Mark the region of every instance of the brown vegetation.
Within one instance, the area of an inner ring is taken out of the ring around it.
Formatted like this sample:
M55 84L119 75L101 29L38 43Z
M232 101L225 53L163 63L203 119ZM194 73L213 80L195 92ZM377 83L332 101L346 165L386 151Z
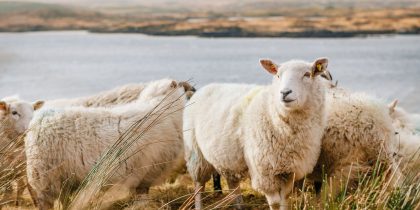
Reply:
M232 16L207 12L200 13L196 12L150 13L138 13L111 12L112 10L100 10L100 12L89 9L81 9L76 7L54 6L43 8L14 10L6 12L0 10L0 31L15 32L53 30L86 30L94 32L110 32L141 33L153 35L189 35L219 37L345 37L374 34L393 34L397 33L410 34L420 34L420 8L357 9L353 8L302 8L280 9L264 13L256 11L247 11L240 15Z

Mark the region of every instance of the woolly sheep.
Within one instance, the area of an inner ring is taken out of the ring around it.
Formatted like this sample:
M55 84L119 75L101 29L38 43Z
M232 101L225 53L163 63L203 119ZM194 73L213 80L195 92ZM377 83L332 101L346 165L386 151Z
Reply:
M254 189L258 190L265 194L271 209L287 209L287 196L291 190L293 181L301 179L307 174L311 172L316 163L320 151L321 139L325 124L324 89L319 75L326 69L328 61L324 57L312 63L294 60L278 65L269 60L260 60L261 65L274 77L271 85L263 86L232 84L212 84L204 87L193 95L191 99L192 105L184 110L184 141L187 165L188 170L194 181L197 190L204 191L204 185L214 170L226 178L230 189L235 191L238 196L235 202L241 202L239 183L241 179L249 175ZM201 196L199 192L196 197L196 208L201 209Z
M147 191L150 185L154 184L171 169L172 164L166 164L152 165L176 160L183 150L182 145L182 112L178 110L183 108L185 102L184 91L181 91L176 82L166 79L148 84L135 102L122 106L111 108L95 108L73 107L61 109L45 109L40 111L31 122L31 128L25 140L28 178L29 182L34 188L38 196L40 210L52 208L54 200L59 196L63 179L75 183L80 183L101 155L134 123L141 119L156 106L162 107L171 102L175 102L166 112L171 114L149 129L146 134L141 137L130 150L130 152L142 150L141 154L135 154L125 162L124 167L119 168L119 176L111 178L110 183L119 183L128 187L131 193ZM165 103L160 103L166 96Z
M389 109L389 113L393 121L393 125L396 130L396 135L397 153L401 160L400 166L403 170L402 171L409 173L418 172L420 164L420 135L418 132L418 124L416 123L415 114L409 113L402 108L397 106L398 101L396 100L388 105Z
M394 131L387 107L382 101L362 93L352 93L341 88L332 87L328 89L327 93L326 102L328 105L327 124L324 135L322 139L322 147L320 157L313 173L307 177L321 183L323 178L323 173L329 177L328 180L333 180L329 183L329 189L333 196L337 194L343 185L355 186L359 174L367 172L372 169L378 160L390 167L394 173L393 180L399 179L400 174L397 166L397 162L393 155L396 152Z
M8 179L6 184L2 186L6 187L6 193L1 203L5 202L10 198L12 193L10 180L17 180L16 205L26 186L25 172L26 173L24 165L25 161L22 138L27 128L35 110L41 108L44 102L42 101L37 101L31 104L31 103L24 101L15 96L4 98L0 101L0 146L2 163L1 164L1 172L5 172L8 174L1 174L2 179ZM35 197L32 190L28 185L28 189L33 199Z
M106 107L118 105L125 104L135 101L143 90L147 85L147 83L141 83L137 84L129 84L106 91L90 96L77 98L67 99L61 99L46 101L44 109L51 108L57 108L61 107L62 108L70 106L96 107Z
M78 98L64 99L59 99L47 101L44 106L44 109L51 108L62 108L72 106L95 107L109 107L126 104L134 101L138 99L144 89L150 83L139 83L137 84L129 84L122 86L90 96L82 97ZM179 82L180 86L184 87L188 99L194 93L196 89L187 82Z

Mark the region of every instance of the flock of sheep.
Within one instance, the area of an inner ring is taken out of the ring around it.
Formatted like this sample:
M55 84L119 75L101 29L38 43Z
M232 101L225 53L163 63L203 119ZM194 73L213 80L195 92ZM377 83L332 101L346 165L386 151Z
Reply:
M287 209L289 195L296 182L306 177L316 183L322 183L325 173L330 181L326 183L333 194L337 194L343 185L356 186L358 173L367 173L379 162L384 165L391 188L400 184L406 172L416 168L419 164L417 152L420 146L420 136L416 132L418 123L413 115L396 106L397 100L388 105L380 100L362 93L356 93L340 88L333 84L326 57L310 62L293 60L278 65L270 60L260 60L261 66L273 76L272 84L264 86L237 84L210 84L197 91L188 83L165 79L139 84L128 85L87 97L30 103L15 97L4 98L0 103L1 135L1 146L9 145L20 136L24 136L24 144L19 145L16 150L5 158L3 165L18 161L25 163L25 171L19 173L27 178L17 184L18 197L26 185L34 202L41 209L51 209L65 187L64 182L80 185L101 158L117 143L128 148L121 153L118 172L106 182L112 184L120 184L128 188L132 196L148 193L149 188L162 182L173 172L179 162L184 163L196 186L195 209L202 209L201 197L205 184L216 172L226 178L229 187L236 195L236 207L240 209L243 201L239 184L244 178L250 178L253 188L264 194L271 209ZM127 131L131 132L131 138L126 139Z

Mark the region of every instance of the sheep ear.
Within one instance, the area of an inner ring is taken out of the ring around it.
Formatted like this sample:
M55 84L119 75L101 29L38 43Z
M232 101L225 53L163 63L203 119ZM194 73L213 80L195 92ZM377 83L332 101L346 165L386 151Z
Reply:
M325 70L321 75L321 77L325 78L327 80L332 81L333 79L332 75L331 74L328 70Z
M32 103L34 110L38 110L39 109L43 106L45 102L43 101L37 101L33 103L33 105Z
M170 85L171 88L177 88L178 87L178 83L177 82L173 80Z
M394 112L396 107L398 103L398 101L396 98L394 101L389 104L388 105L390 115L391 114Z
M0 111L7 111L7 103L4 101L0 101Z
M187 82L183 81L185 82L179 82L178 84L181 88L181 86L183 87L185 92L190 91L195 92L196 90L192 85Z
M314 77L315 77L322 74L325 70L326 71L328 64L328 59L326 58L320 58L316 60L315 59L313 66L312 65L311 76Z
M278 70L278 65L276 64L272 61L268 59L260 59L260 63L264 69L268 71L270 74L275 75L277 74Z

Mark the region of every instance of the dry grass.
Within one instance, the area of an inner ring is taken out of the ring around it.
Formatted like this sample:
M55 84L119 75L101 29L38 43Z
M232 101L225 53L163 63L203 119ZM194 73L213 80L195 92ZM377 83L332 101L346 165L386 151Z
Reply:
M234 15L192 12L178 12L149 15L142 16L140 12L123 15L110 12L104 13L88 10L76 13L74 9L67 12L62 8L58 11L38 10L27 12L20 11L15 13L0 14L0 31L28 31L51 30L87 30L95 32L112 32L143 33L157 35L187 35L210 36L261 36L265 37L288 36L349 36L382 33L420 33L420 8L382 8L374 9L352 8L324 8L314 7L312 8L283 8L264 10L256 13L252 10L238 16Z
M125 187L116 185L109 187L107 182L111 176L115 174L120 163L131 156L132 152L129 148L152 126L176 109L181 111L183 107L171 107L173 102L166 106L150 111L147 116L132 126L100 159L83 182L74 193L63 191L61 195L68 201L68 205L61 206L56 203L57 209L65 209L69 206L74 209L78 209L82 206L92 209L128 209L189 209L193 207L194 186L189 176L182 173L159 186L152 187L148 195L131 197ZM328 209L332 210L345 209L420 209L420 190L419 173L409 173L401 186L393 189L389 180L390 173L378 163L368 174L359 174L359 183L353 190L345 184L336 198L332 196L326 184L320 194L316 194L313 185L305 181L302 187L296 187L290 197L290 205L292 209ZM203 196L203 202L205 209L230 209L235 196L228 190L226 182L222 179L223 193L213 192L211 181L206 184L206 190ZM249 180L245 180L241 185L242 193L244 200L244 206L250 209L268 209L264 196L252 189ZM22 179L22 176L15 176L23 169L24 163L20 162L12 170L6 167L1 170L0 188L4 189L10 184L14 185L17 180ZM12 203L5 204L6 209L34 209L27 191L17 207ZM21 148L21 142L17 140L15 144L3 146L3 157L9 153L17 150L9 148ZM103 191L104 188L110 188L108 191ZM144 130L138 132L139 127ZM342 183L348 183L344 179Z

